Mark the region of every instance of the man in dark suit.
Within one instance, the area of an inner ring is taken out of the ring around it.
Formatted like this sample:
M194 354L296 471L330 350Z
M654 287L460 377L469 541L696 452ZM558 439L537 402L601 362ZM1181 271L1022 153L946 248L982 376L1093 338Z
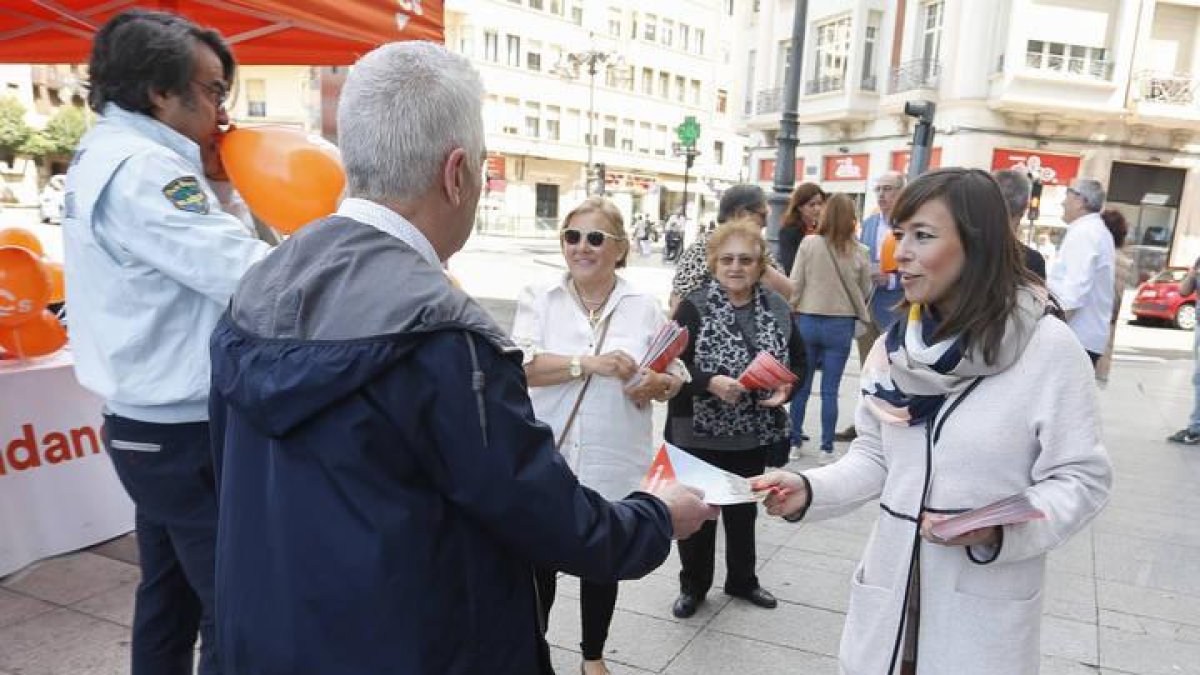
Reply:
M993 175L1000 187L1008 207L1009 220L1014 232L1019 232L1022 218L1028 209L1030 198L1031 182L1025 173L1009 169L994 171ZM1046 260L1039 251L1021 243L1023 255L1026 266L1045 282L1046 276Z

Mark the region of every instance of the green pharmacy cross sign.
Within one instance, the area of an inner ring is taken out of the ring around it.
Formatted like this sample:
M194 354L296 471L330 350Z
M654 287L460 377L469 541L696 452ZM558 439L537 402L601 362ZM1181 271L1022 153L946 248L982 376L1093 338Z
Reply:
M682 145L689 148L694 147L700 135L701 129L694 116L687 116L682 124L675 129L677 137Z

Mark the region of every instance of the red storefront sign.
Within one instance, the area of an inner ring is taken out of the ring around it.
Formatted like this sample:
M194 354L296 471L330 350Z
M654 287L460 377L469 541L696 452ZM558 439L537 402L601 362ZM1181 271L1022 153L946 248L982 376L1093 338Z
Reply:
M486 159L486 190L490 192L504 192L506 188L506 164L504 156L499 154L489 154Z
M891 153L891 170L907 175L911 156L911 150L898 150ZM930 154L929 169L941 168L942 152L942 147L934 147Z
M824 157L823 181L866 181L869 175L869 154L863 153L862 154L828 155Z
M993 151L992 170L1011 169L1028 173L1038 173L1042 182L1048 185L1068 185L1078 176L1081 160L1080 156L1040 152L1036 150L997 148Z
M774 158L759 159L759 167L758 180L761 182L772 182L774 179L774 174L776 163ZM804 160L802 156L795 159L794 177L798 183L802 180L804 173Z

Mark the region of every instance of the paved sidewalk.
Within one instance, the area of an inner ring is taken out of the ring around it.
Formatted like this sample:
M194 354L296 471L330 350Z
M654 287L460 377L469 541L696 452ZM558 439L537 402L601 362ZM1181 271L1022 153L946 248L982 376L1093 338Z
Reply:
M1200 447L1173 446L1161 440L1185 421L1191 405L1191 361L1148 356L1143 349L1122 349L1108 388L1100 392L1106 442L1115 464L1116 478L1111 503L1093 525L1051 556L1046 591L1042 673L1057 675L1095 673L1200 674L1200 524ZM685 621L673 618L669 610L677 591L677 556L644 579L622 584L606 656L614 673L779 675L836 673L835 656L849 591L849 579L877 510L870 505L839 520L797 526L760 516L758 523L759 576L763 584L781 599L777 610L766 611L722 595L720 564L715 588L697 615ZM129 630L137 574L133 537L124 537L99 547L41 562L0 581L0 675L127 674ZM549 634L559 675L571 675L579 670L577 583L562 580ZM853 356L842 389L843 420L853 404L857 367ZM485 305L507 325L511 320L512 300L486 300ZM793 465L801 469L816 463L811 455ZM817 403L814 398L809 417L815 420Z

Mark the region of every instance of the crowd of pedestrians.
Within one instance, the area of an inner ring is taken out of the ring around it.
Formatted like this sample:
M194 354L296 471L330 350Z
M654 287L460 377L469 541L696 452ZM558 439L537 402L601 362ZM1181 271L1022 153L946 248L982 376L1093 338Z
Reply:
M1046 554L1084 527L1106 503L1112 471L1100 438L1094 381L1108 377L1116 315L1130 265L1121 251L1128 227L1095 180L1075 180L1063 204L1069 229L1048 275L1042 253L1018 243L1016 228L1029 202L1029 180L1018 172L944 168L912 179L891 171L872 181L878 209L860 222L856 201L806 182L796 188L785 212L777 258L762 235L768 208L761 188L742 184L724 190L716 221L684 249L682 217L666 224L666 245L677 261L669 309L620 276L630 254L648 255L653 225L640 215L631 223L604 197L587 198L565 217L557 234L566 270L522 291L510 336L444 275L444 264L470 237L485 156L480 78L466 60L430 43L386 44L363 57L349 74L339 104L339 143L349 184L340 208L274 247L262 241L224 176L215 144L236 65L222 37L170 14L134 10L114 17L95 37L89 103L101 118L68 173L64 235L78 377L106 400L105 444L136 507L141 569L132 645L135 673L191 673L197 636L200 673L552 673L545 632L561 574L579 577L583 674L609 673L603 656L621 580L640 577L662 564L674 539L682 562L673 615L692 617L714 585L717 519L725 529L725 593L767 610L778 604L756 575L755 502L715 507L679 483L644 480L653 449L652 405L667 404L663 437L689 455L751 481L770 515L806 522L838 516L878 499L878 521L854 576L839 660L846 673L1036 673ZM1021 492L1047 519L979 529L944 541L931 528L944 517ZM669 319L688 329L691 341L662 372L641 367L640 358ZM806 411L819 372L818 468L798 473L777 469L804 452ZM798 385L752 390L737 378L763 352L791 371ZM851 428L837 432L841 378L856 339L861 372ZM1200 443L1200 394L1190 424L1170 440ZM1194 288L1199 260L1183 283Z

